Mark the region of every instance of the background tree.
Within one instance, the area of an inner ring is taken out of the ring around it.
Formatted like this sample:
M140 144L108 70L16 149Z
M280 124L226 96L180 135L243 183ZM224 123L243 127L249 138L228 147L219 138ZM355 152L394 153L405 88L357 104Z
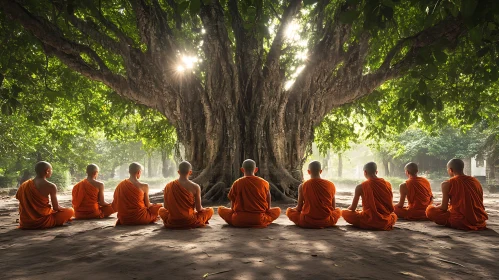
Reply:
M451 61L467 61L466 84L475 86L476 73L487 73L487 80L497 79L496 56L498 2L494 1L387 0L311 1L206 0L180 1L142 0L116 1L26 1L0 0L0 6L4 14L19 23L40 41L36 46L88 78L101 82L123 97L157 110L166 116L170 124L176 128L178 140L185 146L185 158L193 162L196 180L213 199L220 198L225 188L238 176L240 162L246 158L255 158L260 166L260 175L271 181L274 197L281 198L295 194L307 148L314 135L313 130L333 108L352 102L370 94L389 80L396 79L390 86L420 90L399 99L397 110L411 110L422 105L429 119L441 112L446 95L451 98L464 90L460 87L441 91L441 99L431 98L426 80L437 79L440 69L450 69L452 51L461 50ZM382 93L373 95L378 99L360 106L379 106ZM455 80L462 79L460 72L456 71ZM411 117L401 117L408 123ZM387 119L381 124L389 124L391 120ZM370 121L380 116L372 115Z

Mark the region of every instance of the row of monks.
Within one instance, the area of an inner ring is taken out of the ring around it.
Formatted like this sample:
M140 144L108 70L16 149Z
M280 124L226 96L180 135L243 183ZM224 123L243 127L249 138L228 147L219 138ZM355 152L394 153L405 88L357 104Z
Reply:
M359 228L378 230L391 230L398 219L417 220L432 220L438 224L464 230L481 230L486 228L487 215L484 208L482 186L474 177L464 175L464 162L459 159L451 159L447 165L447 170L451 178L441 184L442 192L441 204L433 206L433 196L429 181L418 175L418 166L414 163L406 164L405 169L408 180L400 186L400 201L394 205L392 189L390 183L377 176L377 166L373 161L364 166L365 181L356 187L352 203L347 209L342 210L336 206L335 195L336 189L332 182L321 178L321 164L317 161L312 161L307 168L311 178L299 186L297 206L286 210L287 217L298 226L306 228L324 228L334 226L341 217L347 222ZM72 191L72 208L63 208L58 205L55 185L47 180L52 175L52 166L46 162L40 162L35 165L36 177L23 183L18 189L16 197L19 201L20 229L42 229L61 225L73 219L91 219L108 217L117 211L117 225L136 225L154 223L160 216L166 228L184 229L202 227L206 225L214 213L213 208L203 208L201 202L201 189L197 184L189 180L192 170L191 164L185 161L179 164L179 178L167 184L164 190L164 205L149 202L149 186L139 181L143 168L139 163L132 163L129 167L130 178L119 183L115 190L113 203L109 204L104 201L104 184L96 179L100 170L94 163L87 167L87 178L75 185ZM271 207L271 196L269 182L255 175L258 169L254 160L244 160L241 170L245 175L234 182L228 194L231 204L230 208L219 206L218 211L219 216L232 226L261 228L267 226L280 216L281 210L277 207ZM356 210L360 199L362 199L362 210ZM407 198L408 206L403 207Z

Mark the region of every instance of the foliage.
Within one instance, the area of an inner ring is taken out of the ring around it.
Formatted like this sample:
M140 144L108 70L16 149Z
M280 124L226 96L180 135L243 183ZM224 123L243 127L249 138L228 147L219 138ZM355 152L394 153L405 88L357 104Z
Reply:
M251 84L265 84L270 90L257 106L242 104L225 104L235 107L262 108L276 99L283 103L297 100L296 111L281 115L318 115L310 121L315 125L325 119L316 129L316 140L322 153L329 149L339 152L346 150L363 133L365 138L392 141L394 137L413 125L432 133L449 125L465 131L483 119L490 127L498 123L499 98L497 94L499 31L499 3L494 0L461 0L453 1L431 0L239 1L224 0L162 1L16 1L1 0L2 10L0 17L2 43L0 73L2 92L1 110L6 117L2 122L7 132L1 159L11 162L2 166L13 166L26 159L56 157L69 168L78 169L88 160L83 154L93 145L110 154L102 160L114 161L113 156L123 159L137 156L115 148L114 143L96 144L94 140L104 133L107 139L128 144L141 142L148 154L155 149L171 150L176 140L171 123L179 129L183 116L178 109L182 107L169 100L159 104L147 94L155 88L162 88L161 96L175 101L208 99L222 102L223 93L206 87L213 84L205 78L214 72L230 72L230 66L237 62L245 65L247 55L256 67L240 72L240 76L227 75L231 80L245 79L245 89ZM185 80L190 89L207 89L176 95L176 88L181 93L183 78L174 77L173 70L182 54L199 55L190 80ZM438 155L452 152L467 154L474 148L459 152L452 146L427 142L428 152ZM405 150L393 156L401 158L403 153L415 153L407 143L384 149L388 152ZM244 71L264 73L277 77L275 81L256 80ZM64 67L62 61L90 79L101 81L114 90L82 78ZM5 16L10 10L10 16L23 23L40 41ZM161 69L157 79L147 79L147 68L157 69ZM153 108L149 109L119 99L116 93ZM285 26L293 26L293 21L297 26L288 39L283 37ZM242 100L261 93L251 91L229 100ZM329 67L315 67L325 55ZM12 13L20 4L26 18ZM217 11L228 20L211 21ZM136 76L151 84L138 86ZM212 22L216 28L205 30L203 24ZM139 58L148 59L149 64L141 65ZM168 116L168 120L156 113L155 109ZM332 107L349 104L331 112ZM342 43L338 46L329 44L333 41ZM219 82L226 88L233 84ZM33 19L40 25L28 24ZM321 102L310 102L321 97ZM310 141L309 136L300 141ZM224 60L228 55L231 63Z

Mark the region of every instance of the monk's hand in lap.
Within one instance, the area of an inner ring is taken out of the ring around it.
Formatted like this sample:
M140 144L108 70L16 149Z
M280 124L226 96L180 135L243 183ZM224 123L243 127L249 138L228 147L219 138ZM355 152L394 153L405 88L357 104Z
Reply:
M354 210L351 204L347 209L353 211L355 211L355 208Z

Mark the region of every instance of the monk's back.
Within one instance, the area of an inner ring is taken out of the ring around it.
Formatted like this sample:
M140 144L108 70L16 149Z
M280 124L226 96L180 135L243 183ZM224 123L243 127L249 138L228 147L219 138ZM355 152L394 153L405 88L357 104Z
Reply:
M51 183L43 179L38 178L34 178L33 181L33 182L35 186L38 191L42 196L47 197L49 196L51 191L54 187L55 186Z
M181 184L179 180L175 180L167 184L164 190L164 197L165 207L168 211L171 219L174 220L179 220L189 218L194 215L194 204L195 200L194 195L190 190L190 185L185 182Z
M380 217L385 217L390 215L394 211L393 202L393 196L390 183L381 178L371 178L366 181L362 183L362 190L363 194L362 199L362 204L363 212L369 213L373 215L373 218Z
M330 216L335 209L332 204L336 189L333 183L329 181L324 179L317 178L308 180L302 185L303 191L304 201L302 213L313 219L324 219Z
M420 177L412 178L406 181L407 191L407 197L409 208L414 209L420 209L425 210L431 202L433 196L432 194L431 187L429 182L426 178Z
M464 175L460 175L449 179L450 188L449 192L450 202L451 206L449 210L451 214L450 219L452 224L453 221L464 222L473 226L484 224L482 225L485 226L485 221L488 217L484 209L483 198L483 191L481 185L477 179L473 177Z
M269 183L265 180L259 177L255 176L245 176L235 181L229 193L229 197L233 204L233 210L237 212L251 212L258 213L265 212L268 208L267 196L269 189Z
M120 213L129 212L128 210L132 210L146 208L144 201L144 191L140 188L133 184L129 179L125 179L116 187L114 195L114 199L112 205L114 209L118 211L118 216L120 216Z

